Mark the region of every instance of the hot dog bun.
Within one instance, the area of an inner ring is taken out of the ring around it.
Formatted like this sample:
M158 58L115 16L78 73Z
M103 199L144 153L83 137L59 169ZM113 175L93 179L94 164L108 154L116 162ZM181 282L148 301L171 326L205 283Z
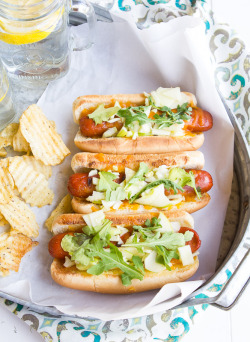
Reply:
M64 214L57 216L53 222L52 229L52 233L55 234L63 233L67 231L71 231L73 232L78 230L85 226L86 224L83 218L83 215L75 213L69 214ZM136 225L142 225L147 219L151 219L158 216L160 212L147 212L147 213L128 215L127 214L125 220L123 216L118 216L113 213L109 213L105 214L105 217L110 220L116 225L120 225L125 224L129 226ZM169 220L170 222L174 221L178 221L181 226L192 228L194 227L194 220L190 214L181 210L176 211L169 211L165 212L161 211Z
M166 270L159 273L156 273L145 271L144 279L141 281L137 279L133 279L131 285L127 286L123 285L119 276L120 272L110 271L97 276L88 274L86 271L78 271L75 266L66 269L63 265L64 261L55 258L51 266L51 273L52 279L60 285L77 290L89 291L110 294L127 294L137 292L141 292L160 288L166 284L185 281L194 275L199 266L198 257L195 257L193 265L184 266L180 265L171 271Z
M80 271L74 266L65 268L64 264L64 259L54 259L51 268L51 275L54 281L60 285L74 289L88 291L104 293L121 294L140 292L159 288L168 283L178 282L187 280L195 273L198 268L199 264L198 258L195 256L193 265L184 266L179 262L173 264L171 272L167 270L156 273L145 270L145 274L142 281L135 279L132 280L132 284L128 286L123 285L120 278L120 270L117 269L105 272L98 276L89 274L85 271ZM52 230L54 234L70 231L78 231L86 224L81 214L64 214L56 218L53 223ZM147 219L152 219L152 217L157 217L159 213L147 213L134 215L116 216L107 214L106 218L112 221L114 225L121 225L125 227L130 227L134 225L143 225ZM176 212L164 212L164 214L171 222L176 221L182 226L193 228L193 218L188 213L181 211Z
M109 154L143 154L162 153L180 151L192 151L196 150L201 147L204 141L204 134L200 133L187 135L180 137L158 136L138 136L135 140L128 138L120 138L116 137L106 138L87 138L83 136L79 130L74 140L76 146L82 151L97 152Z
M170 167L179 167L189 169L202 169L204 166L204 155L199 151L185 151L183 152L179 152L159 154L146 154L126 155L116 154L118 155L113 155L98 153L90 153L86 152L78 153L73 156L71 164L72 169L76 173L85 171L91 169L98 169L99 171L108 170L120 172L124 172L126 167L133 169L137 169L142 161L147 164L150 168L156 168L162 165L166 165Z
M78 148L83 151L104 153L111 154L137 154L160 153L179 151L193 151L201 147L204 141L204 133L188 133L183 136L140 136L135 139L114 137L106 138L90 138L83 135L79 130L74 140L75 143ZM79 124L79 121L84 112L90 109L93 110L100 104L104 104L105 106L114 105L115 101L121 102L127 106L136 106L145 105L145 94L116 94L114 95L93 95L81 96L76 99L73 104L73 113L74 121ZM190 105L194 107L196 106L196 100L193 94L186 92L185 93L189 98Z
M113 95L91 95L81 96L76 99L73 103L73 116L75 123L79 123L79 119L81 118L81 114L84 110L89 109L95 108L101 103L102 103L106 106L113 104L115 101L132 104L136 106L143 105L145 102L145 95L143 94L115 94Z

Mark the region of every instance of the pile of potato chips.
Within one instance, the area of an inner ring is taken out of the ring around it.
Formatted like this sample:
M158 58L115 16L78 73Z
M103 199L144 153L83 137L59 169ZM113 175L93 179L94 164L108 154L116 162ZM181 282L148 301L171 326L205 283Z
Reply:
M9 230L0 234L0 275L4 276L9 274L10 270L18 271L21 259L25 254L38 244L38 242L31 240L39 235L39 228L34 214L28 205L40 207L51 204L54 197L53 191L49 188L48 181L52 174L52 170L51 166L60 164L70 152L62 140L61 136L56 131L55 123L47 119L41 110L37 105L31 105L22 115L20 119L20 123L13 123L7 126L0 134L0 157L7 157L7 152L4 147L12 147L15 152L25 152L26 155L10 157L0 159L0 226L9 225Z

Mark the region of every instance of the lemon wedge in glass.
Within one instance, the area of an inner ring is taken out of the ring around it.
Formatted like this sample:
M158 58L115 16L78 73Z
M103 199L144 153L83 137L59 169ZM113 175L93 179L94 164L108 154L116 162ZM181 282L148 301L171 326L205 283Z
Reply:
M1 17L0 22L0 39L6 43L10 44L19 45L35 43L44 39L52 32L53 32L64 12L64 5L54 11L49 12L45 6L48 6L48 4L53 2L53 0L46 1L37 3L37 0L22 0L22 5L25 10L18 10L13 8L13 10L9 10L9 18ZM13 3L13 0L8 2ZM38 19L33 19L34 16ZM46 10L48 12L46 15ZM20 6L20 3L17 4Z

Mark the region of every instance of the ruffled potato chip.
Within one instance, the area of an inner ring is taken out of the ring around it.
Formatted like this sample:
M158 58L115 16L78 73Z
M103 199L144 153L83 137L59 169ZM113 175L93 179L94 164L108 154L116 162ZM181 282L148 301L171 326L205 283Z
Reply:
M9 233L8 232L4 232L0 234L0 250L4 247L6 246L6 242L9 236Z
M65 196L58 205L52 212L49 218L46 220L45 225L49 231L51 231L53 222L56 217L62 214L68 213L72 213L73 211L71 203L71 197L69 194Z
M0 276L3 277L8 276L10 273L10 271L1 267L0 268Z
M23 114L20 120L20 124L14 123L7 126L4 130L0 132L0 157L7 157L7 152L4 147L12 146L14 151L21 152L27 152L25 156L8 157L0 160L0 226L9 226L8 232L0 234L0 276L8 276L11 270L18 271L22 257L35 246L39 243L33 242L31 238L38 236L39 228L34 214L27 204L40 207L52 203L54 195L52 191L48 186L48 180L52 174L52 165L60 164L70 152L63 142L60 135L56 131L56 126L54 121L48 121L38 106L32 104ZM54 212L54 216L58 215L71 205L70 200L63 200ZM21 200L20 195L25 201Z
M20 129L20 125L17 132L14 136L13 139L13 150L19 152L30 152L30 146L28 142L26 140L22 134L21 130Z
M20 126L21 132L24 137L30 145L32 152L36 159L40 160L46 165L57 165L61 163L64 159L64 158L71 153L62 140L61 136L57 132L51 123L45 116L42 111L37 105L33 104L27 108L22 115L20 119Z
M26 156L26 155L21 157L24 162L29 166L31 166L34 170L35 171L44 175L47 180L51 177L52 173L52 168L50 165L46 165L42 162L39 160L35 159L35 157L33 156ZM15 156L14 158L16 158Z
M11 157L8 158L0 159L0 167L2 168L5 167L3 168L8 168L9 164L9 161Z
M18 123L10 123L5 129L0 132L0 148L10 146L14 145L13 144L13 138L16 133L18 129L19 125Z
M0 226L4 226L8 224L8 221L4 218L2 214L0 214Z
M3 146L1 149L0 147L0 157L6 157L7 156L7 152Z
M9 202L14 195L14 181L10 173L6 167L0 167L0 203L5 204L9 203Z
M23 199L32 206L43 207L41 206L47 205L52 203L54 196L53 192L48 186L48 182L43 174L35 171L32 166L27 165L22 157L13 157L9 163L9 170L14 180L15 184Z
M9 270L13 270L18 272L22 257L34 247L39 243L32 240L28 237L22 234L17 234L13 235L7 234L7 238L5 234L4 246L0 247L0 269L3 275L7 275Z
M29 237L37 237L39 233L39 227L36 221L35 215L31 209L29 208L27 204L18 197L14 196L7 204L0 204L0 212L9 223L12 231L14 230L25 235Z

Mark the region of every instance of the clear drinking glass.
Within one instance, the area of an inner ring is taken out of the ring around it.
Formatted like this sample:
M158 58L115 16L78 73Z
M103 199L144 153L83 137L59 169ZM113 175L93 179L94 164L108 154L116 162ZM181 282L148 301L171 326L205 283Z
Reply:
M95 14L93 8L87 0L80 0L76 1L62 0L0 0L0 55L10 77L14 79L35 81L36 80L43 80L48 81L62 76L68 71L69 65L69 49L70 45L69 22L69 12L71 11L83 13L87 19L89 27L89 34L87 38L83 37L84 41L78 50L82 50L91 46L93 42L93 35L95 20Z
M90 0L91 3L101 7L102 8L107 9L105 10L109 10L113 7L114 3L114 0Z
M12 121L14 120L15 116L15 112L13 107L13 103L11 97L11 92L9 82L6 71L2 64L0 59L0 131Z

